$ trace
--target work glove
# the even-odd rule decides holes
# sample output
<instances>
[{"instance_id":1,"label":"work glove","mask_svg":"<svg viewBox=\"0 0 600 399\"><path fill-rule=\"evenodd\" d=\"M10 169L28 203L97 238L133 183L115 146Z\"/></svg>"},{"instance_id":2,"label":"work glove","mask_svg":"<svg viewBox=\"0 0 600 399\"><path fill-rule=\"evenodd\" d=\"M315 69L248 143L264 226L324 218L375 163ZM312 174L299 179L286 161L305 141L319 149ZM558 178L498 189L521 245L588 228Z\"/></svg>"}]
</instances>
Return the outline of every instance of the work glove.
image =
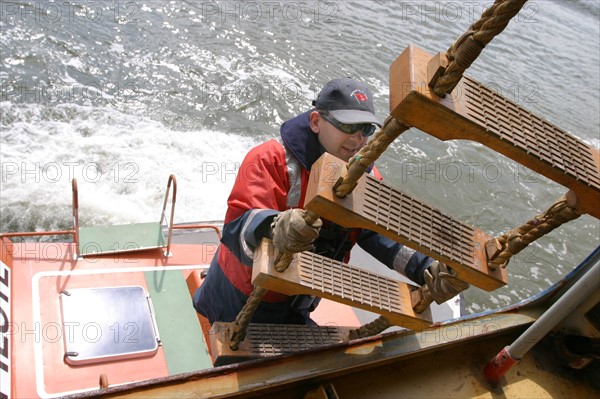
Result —
<instances>
[{"instance_id":1,"label":"work glove","mask_svg":"<svg viewBox=\"0 0 600 399\"><path fill-rule=\"evenodd\" d=\"M273 236L273 244L280 252L300 252L314 249L313 241L319 236L319 231L322 226L322 222L319 218L311 225L307 224L304 218L304 211L301 209L290 209L279 214L273 221L271 225Z\"/></svg>"},{"instance_id":2,"label":"work glove","mask_svg":"<svg viewBox=\"0 0 600 399\"><path fill-rule=\"evenodd\" d=\"M436 261L434 261L425 271L423 276L430 295L436 303L441 304L452 298L461 292L469 288L469 284L457 278L454 271L443 263Z\"/></svg>"}]
</instances>

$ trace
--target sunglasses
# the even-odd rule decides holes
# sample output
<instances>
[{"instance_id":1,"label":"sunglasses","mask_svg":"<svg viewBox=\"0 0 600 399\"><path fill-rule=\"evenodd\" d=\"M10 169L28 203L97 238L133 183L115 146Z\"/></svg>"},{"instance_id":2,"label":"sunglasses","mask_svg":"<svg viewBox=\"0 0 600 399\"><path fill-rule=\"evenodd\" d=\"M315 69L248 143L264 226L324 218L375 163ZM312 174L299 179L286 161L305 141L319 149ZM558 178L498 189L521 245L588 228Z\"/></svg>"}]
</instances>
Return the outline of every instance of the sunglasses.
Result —
<instances>
[{"instance_id":1,"label":"sunglasses","mask_svg":"<svg viewBox=\"0 0 600 399\"><path fill-rule=\"evenodd\" d=\"M363 137L368 137L372 135L376 130L376 126L370 123L364 124L350 124L342 123L337 120L330 115L323 112L318 113L327 121L339 130L347 134L354 134L359 131L361 132Z\"/></svg>"}]
</instances>

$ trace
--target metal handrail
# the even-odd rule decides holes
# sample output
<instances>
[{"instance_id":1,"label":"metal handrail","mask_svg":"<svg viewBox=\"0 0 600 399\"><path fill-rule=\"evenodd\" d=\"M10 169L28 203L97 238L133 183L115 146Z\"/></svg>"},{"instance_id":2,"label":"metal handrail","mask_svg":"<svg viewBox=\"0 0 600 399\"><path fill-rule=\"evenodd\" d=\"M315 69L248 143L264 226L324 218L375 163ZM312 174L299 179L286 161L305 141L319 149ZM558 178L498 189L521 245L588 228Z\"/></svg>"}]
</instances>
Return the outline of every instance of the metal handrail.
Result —
<instances>
[{"instance_id":1,"label":"metal handrail","mask_svg":"<svg viewBox=\"0 0 600 399\"><path fill-rule=\"evenodd\" d=\"M219 228L213 225L193 224L186 225L188 224L184 225L176 225L171 228L180 230L191 229L203 229L205 228L214 230L220 241L221 237L221 232Z\"/></svg>"},{"instance_id":2,"label":"metal handrail","mask_svg":"<svg viewBox=\"0 0 600 399\"><path fill-rule=\"evenodd\" d=\"M53 231L31 232L24 232L0 233L0 239L4 238L19 237L41 236L60 235L74 235L77 233L73 230L64 230L60 231Z\"/></svg>"},{"instance_id":3,"label":"metal handrail","mask_svg":"<svg viewBox=\"0 0 600 399\"><path fill-rule=\"evenodd\" d=\"M55 231L33 232L20 232L4 233L0 233L0 241L2 241L3 247L1 251L4 252L5 250L8 251L8 255L10 260L6 263L10 262L9 267L12 267L12 249L7 246L12 245L11 237L24 237L39 236L62 235L74 235L76 231L70 230L66 230L64 231ZM5 261L4 256L1 260ZM3 240L7 237L7 241Z\"/></svg>"},{"instance_id":4,"label":"metal handrail","mask_svg":"<svg viewBox=\"0 0 600 399\"><path fill-rule=\"evenodd\" d=\"M74 239L76 260L79 256L79 221L78 212L79 208L78 197L78 186L76 178L72 178L72 200L73 230L68 230L52 231L0 233L0 239L3 238L40 236L63 235L72 235ZM203 224L194 224L173 226L177 187L176 179L174 175L170 175L168 182L162 211L160 225L166 220L165 212L171 186L173 184L173 194L172 199L170 220L168 224L169 229L168 234L168 240L166 253L167 257L170 253L170 249L172 241L172 231L175 229L179 230L188 229L201 229L205 228L214 230L220 241L221 237L221 233L219 228L213 225Z\"/></svg>"},{"instance_id":5,"label":"metal handrail","mask_svg":"<svg viewBox=\"0 0 600 399\"><path fill-rule=\"evenodd\" d=\"M72 178L72 207L74 230L74 234L75 252L77 259L79 256L79 230L78 207L78 187L76 178Z\"/></svg>"},{"instance_id":6,"label":"metal handrail","mask_svg":"<svg viewBox=\"0 0 600 399\"><path fill-rule=\"evenodd\" d=\"M45 231L31 232L20 232L0 233L0 240L4 238L21 237L46 236L72 235L74 238L76 260L79 256L79 238L78 229L79 225L78 220L78 193L77 182L75 178L72 179L73 199L73 208L74 230Z\"/></svg>"},{"instance_id":7,"label":"metal handrail","mask_svg":"<svg viewBox=\"0 0 600 399\"><path fill-rule=\"evenodd\" d=\"M159 224L162 225L164 219L166 223L165 211L172 182L173 184L173 193L171 205L171 214L170 221L168 224L168 242L166 251L165 256L170 256L170 248L172 239L172 235L174 215L176 201L176 197L177 185L175 176L172 173L169 177L163 207L161 214L161 219Z\"/></svg>"}]
</instances>

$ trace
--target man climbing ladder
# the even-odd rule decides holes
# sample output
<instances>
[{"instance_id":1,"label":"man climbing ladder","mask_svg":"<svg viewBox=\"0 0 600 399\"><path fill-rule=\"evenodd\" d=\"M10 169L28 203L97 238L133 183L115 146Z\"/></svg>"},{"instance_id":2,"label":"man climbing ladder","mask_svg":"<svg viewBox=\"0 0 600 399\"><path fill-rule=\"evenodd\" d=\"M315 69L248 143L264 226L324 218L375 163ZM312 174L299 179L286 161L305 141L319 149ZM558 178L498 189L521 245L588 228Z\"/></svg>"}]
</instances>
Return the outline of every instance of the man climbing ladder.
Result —
<instances>
[{"instance_id":1,"label":"man climbing ladder","mask_svg":"<svg viewBox=\"0 0 600 399\"><path fill-rule=\"evenodd\" d=\"M281 137L268 141L251 150L240 167L240 174L229 197L222 241L205 280L194 296L194 306L198 312L208 318L211 324L218 321L231 322L235 320L254 289L251 283L253 253L263 238L272 238L274 246L283 254L311 250L320 255L340 261L347 260L352 246L356 243L383 263L421 285L426 285L428 295L441 304L469 286L452 275L452 270L428 257L383 236L364 229L346 228L326 220L305 218L304 203L311 168L317 159L326 152L346 162L363 148L379 123L375 116L371 91L361 82L348 78L330 81L319 94L313 108L284 123L281 128ZM264 290L250 321L260 323L311 324L309 314L318 305L318 300L309 296L290 296ZM371 165L366 172L377 175L376 169Z\"/></svg>"}]
</instances>

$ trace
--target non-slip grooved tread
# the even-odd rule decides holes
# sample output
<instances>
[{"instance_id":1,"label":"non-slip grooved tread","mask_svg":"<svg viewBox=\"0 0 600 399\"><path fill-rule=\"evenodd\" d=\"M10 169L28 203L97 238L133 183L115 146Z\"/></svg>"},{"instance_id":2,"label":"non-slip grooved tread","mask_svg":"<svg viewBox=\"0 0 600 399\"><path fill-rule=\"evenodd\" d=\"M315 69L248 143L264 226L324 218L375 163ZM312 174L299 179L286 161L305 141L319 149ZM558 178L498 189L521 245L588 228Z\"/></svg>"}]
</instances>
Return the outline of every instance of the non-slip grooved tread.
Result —
<instances>
[{"instance_id":1,"label":"non-slip grooved tread","mask_svg":"<svg viewBox=\"0 0 600 399\"><path fill-rule=\"evenodd\" d=\"M509 142L514 146L520 148L540 160L547 162L553 167L600 191L600 180L594 159L588 145L541 118L499 95L471 78L464 76L465 87L466 105L469 116L485 127L489 133Z\"/></svg>"},{"instance_id":2,"label":"non-slip grooved tread","mask_svg":"<svg viewBox=\"0 0 600 399\"><path fill-rule=\"evenodd\" d=\"M577 198L577 210L600 219L600 209L597 205L600 201L600 151L592 144L586 142L529 111L516 102L464 75L454 90L443 97L437 96L429 85L432 71L444 66L440 62L443 57L432 56L425 51L409 45L390 66L390 114L403 124L420 130L442 140L471 140L482 144L494 151L573 191ZM545 207L540 203L537 212Z\"/></svg>"},{"instance_id":3,"label":"non-slip grooved tread","mask_svg":"<svg viewBox=\"0 0 600 399\"><path fill-rule=\"evenodd\" d=\"M379 275L311 253L305 252L300 255L298 268L301 284L305 287L365 305L374 308L386 310L395 313L402 313L407 309L401 302L401 287L396 280Z\"/></svg>"},{"instance_id":4,"label":"non-slip grooved tread","mask_svg":"<svg viewBox=\"0 0 600 399\"><path fill-rule=\"evenodd\" d=\"M215 366L223 365L241 361L283 355L332 345L347 341L351 328L347 327L304 325L274 324L252 323L248 325L246 338L241 342L237 351L231 350L229 346L232 332L234 328L234 323L215 322L209 333L212 359Z\"/></svg>"},{"instance_id":5,"label":"non-slip grooved tread","mask_svg":"<svg viewBox=\"0 0 600 399\"><path fill-rule=\"evenodd\" d=\"M409 240L436 253L450 257L467 266L474 267L474 253L478 244L474 240L474 229L467 225L421 202L414 199L370 176L366 176L364 215L376 224L383 227L399 236L404 236Z\"/></svg>"},{"instance_id":6,"label":"non-slip grooved tread","mask_svg":"<svg viewBox=\"0 0 600 399\"><path fill-rule=\"evenodd\" d=\"M489 267L484 247L493 237L452 217L369 175L363 175L352 192L344 198L338 198L333 187L337 181L347 174L345 162L329 154L323 154L312 167L306 197L305 208L328 220L347 228L359 228L378 233L446 264L454 269L460 279L488 291L492 291L505 285L507 281L506 269Z\"/></svg>"}]
</instances>

